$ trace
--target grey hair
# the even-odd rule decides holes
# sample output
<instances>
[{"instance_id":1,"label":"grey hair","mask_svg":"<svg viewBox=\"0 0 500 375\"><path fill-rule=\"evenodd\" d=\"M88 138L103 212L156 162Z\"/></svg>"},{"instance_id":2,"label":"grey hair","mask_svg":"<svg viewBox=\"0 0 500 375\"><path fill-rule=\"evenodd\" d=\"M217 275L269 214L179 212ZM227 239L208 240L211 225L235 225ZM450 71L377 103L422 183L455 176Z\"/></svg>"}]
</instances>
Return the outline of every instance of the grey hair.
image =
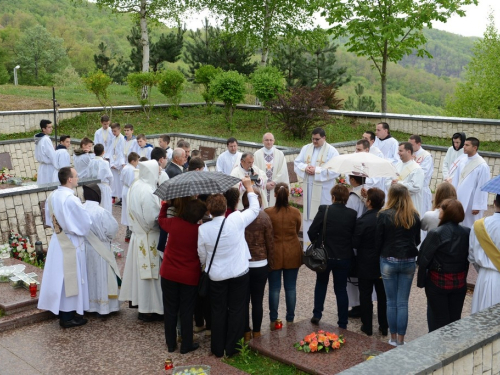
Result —
<instances>
[{"instance_id":1,"label":"grey hair","mask_svg":"<svg viewBox=\"0 0 500 375\"><path fill-rule=\"evenodd\" d=\"M252 152L246 152L242 154L241 159L241 160L245 160L248 156L251 156L253 159L254 155Z\"/></svg>"},{"instance_id":2,"label":"grey hair","mask_svg":"<svg viewBox=\"0 0 500 375\"><path fill-rule=\"evenodd\" d=\"M180 148L175 148L173 151L172 158L174 159L178 159L176 158L183 157L181 156L185 153L184 149Z\"/></svg>"}]
</instances>

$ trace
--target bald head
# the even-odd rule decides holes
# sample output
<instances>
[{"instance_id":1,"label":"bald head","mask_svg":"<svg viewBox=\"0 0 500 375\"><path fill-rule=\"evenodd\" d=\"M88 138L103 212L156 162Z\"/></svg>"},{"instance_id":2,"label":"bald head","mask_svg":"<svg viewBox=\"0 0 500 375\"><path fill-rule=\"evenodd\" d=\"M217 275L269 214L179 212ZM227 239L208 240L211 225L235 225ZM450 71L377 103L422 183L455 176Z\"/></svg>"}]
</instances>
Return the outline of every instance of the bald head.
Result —
<instances>
[{"instance_id":1,"label":"bald head","mask_svg":"<svg viewBox=\"0 0 500 375\"><path fill-rule=\"evenodd\" d=\"M263 137L263 143L265 148L269 150L273 147L275 141L274 137L272 133L265 133Z\"/></svg>"}]
</instances>

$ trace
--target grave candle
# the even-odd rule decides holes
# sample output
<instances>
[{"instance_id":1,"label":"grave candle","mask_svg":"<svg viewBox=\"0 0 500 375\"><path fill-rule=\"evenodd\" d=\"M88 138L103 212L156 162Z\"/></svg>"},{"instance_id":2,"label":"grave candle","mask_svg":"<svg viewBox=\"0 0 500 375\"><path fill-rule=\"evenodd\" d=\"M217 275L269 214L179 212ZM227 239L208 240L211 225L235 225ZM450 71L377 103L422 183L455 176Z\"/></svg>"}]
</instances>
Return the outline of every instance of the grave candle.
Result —
<instances>
[{"instance_id":1,"label":"grave candle","mask_svg":"<svg viewBox=\"0 0 500 375\"><path fill-rule=\"evenodd\" d=\"M166 359L165 362L165 370L169 370L174 368L173 363L171 359Z\"/></svg>"},{"instance_id":2,"label":"grave candle","mask_svg":"<svg viewBox=\"0 0 500 375\"><path fill-rule=\"evenodd\" d=\"M275 322L275 329L278 330L282 329L283 325L281 320L279 319L278 318Z\"/></svg>"},{"instance_id":3,"label":"grave candle","mask_svg":"<svg viewBox=\"0 0 500 375\"><path fill-rule=\"evenodd\" d=\"M37 295L37 284L35 282L31 282L33 283L30 283L29 288L31 298L35 298Z\"/></svg>"}]
</instances>

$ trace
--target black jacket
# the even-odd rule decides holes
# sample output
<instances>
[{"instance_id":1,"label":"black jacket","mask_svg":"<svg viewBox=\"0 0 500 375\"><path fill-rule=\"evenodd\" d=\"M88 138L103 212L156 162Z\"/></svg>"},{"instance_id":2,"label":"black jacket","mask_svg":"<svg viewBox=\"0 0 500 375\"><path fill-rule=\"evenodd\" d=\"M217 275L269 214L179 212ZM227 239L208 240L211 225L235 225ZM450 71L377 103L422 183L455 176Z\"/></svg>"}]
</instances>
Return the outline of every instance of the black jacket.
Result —
<instances>
[{"instance_id":1,"label":"black jacket","mask_svg":"<svg viewBox=\"0 0 500 375\"><path fill-rule=\"evenodd\" d=\"M421 226L419 217L417 213L415 213L415 223L409 230L402 227L395 227L394 220L395 209L387 209L389 210L380 211L377 219L376 238L375 238L377 254L383 258L392 257L399 259L414 257L418 256L418 251L417 247L420 243L420 228Z\"/></svg>"},{"instance_id":2,"label":"black jacket","mask_svg":"<svg viewBox=\"0 0 500 375\"><path fill-rule=\"evenodd\" d=\"M352 237L355 228L357 213L353 210L340 203L334 203L328 207L325 242L325 248L330 259L350 259L353 255ZM321 205L308 231L308 235L312 243L316 241L317 246L322 242L323 223L326 205Z\"/></svg>"},{"instance_id":3,"label":"black jacket","mask_svg":"<svg viewBox=\"0 0 500 375\"><path fill-rule=\"evenodd\" d=\"M427 270L433 270L442 273L456 273L468 270L469 266L468 258L469 250L469 239L470 229L451 222L446 223L429 231L420 249L418 260L419 267L417 281L417 286L424 288Z\"/></svg>"},{"instance_id":4,"label":"black jacket","mask_svg":"<svg viewBox=\"0 0 500 375\"><path fill-rule=\"evenodd\" d=\"M170 162L165 169L165 171L169 177L170 179L178 175L183 173L183 168L181 165L180 167L176 165L172 162Z\"/></svg>"},{"instance_id":5,"label":"black jacket","mask_svg":"<svg viewBox=\"0 0 500 375\"><path fill-rule=\"evenodd\" d=\"M376 279L381 276L380 269L380 264L379 260L380 256L377 252L374 239L376 231L378 210L371 209L367 211L360 217L357 220L352 242L353 247L357 250L357 273L359 278L370 279Z\"/></svg>"}]
</instances>

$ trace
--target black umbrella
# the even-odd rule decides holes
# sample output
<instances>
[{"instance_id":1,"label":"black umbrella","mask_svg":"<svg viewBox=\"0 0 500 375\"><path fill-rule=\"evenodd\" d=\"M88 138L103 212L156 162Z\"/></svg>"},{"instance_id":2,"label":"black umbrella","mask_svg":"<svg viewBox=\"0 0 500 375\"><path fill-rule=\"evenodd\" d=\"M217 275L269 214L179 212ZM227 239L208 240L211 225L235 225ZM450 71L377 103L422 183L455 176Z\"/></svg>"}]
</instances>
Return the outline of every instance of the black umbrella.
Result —
<instances>
[{"instance_id":1,"label":"black umbrella","mask_svg":"<svg viewBox=\"0 0 500 375\"><path fill-rule=\"evenodd\" d=\"M241 179L236 177L230 176L220 172L209 172L191 171L176 176L173 178L166 181L159 186L153 194L157 195L160 199L165 200L202 194L222 193L242 181Z\"/></svg>"}]
</instances>

